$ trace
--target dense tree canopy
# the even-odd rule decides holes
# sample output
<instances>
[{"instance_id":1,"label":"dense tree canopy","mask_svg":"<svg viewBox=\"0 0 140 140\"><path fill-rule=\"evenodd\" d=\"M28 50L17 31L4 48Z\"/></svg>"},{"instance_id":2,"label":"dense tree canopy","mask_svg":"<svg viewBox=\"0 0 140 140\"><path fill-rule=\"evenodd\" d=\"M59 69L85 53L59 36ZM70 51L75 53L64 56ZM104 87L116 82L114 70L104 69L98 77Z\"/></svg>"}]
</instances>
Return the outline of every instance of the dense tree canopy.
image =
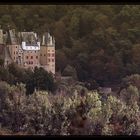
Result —
<instances>
[{"instance_id":1,"label":"dense tree canopy","mask_svg":"<svg viewBox=\"0 0 140 140\"><path fill-rule=\"evenodd\" d=\"M63 71L68 64L76 68L78 78L80 81L84 81L92 79L96 80L100 85L103 85L113 83L118 83L124 76L140 72L139 46L140 44L140 27L139 23L140 19L140 5L74 5L11 5L0 5L0 24L5 30L8 24L13 28L15 28L20 31L26 30L31 31L33 30L41 34L45 31L50 31L50 33L54 35L56 40L56 65L57 71Z\"/></svg>"},{"instance_id":2,"label":"dense tree canopy","mask_svg":"<svg viewBox=\"0 0 140 140\"><path fill-rule=\"evenodd\" d=\"M17 64L13 63L9 65L8 64L8 68L3 68L5 67L0 66L0 81L4 81L11 85L16 85L20 83L24 83L26 88L26 92L27 94L31 94L36 90L41 90L54 91L55 89L55 85L54 78L52 74L53 73L48 73L47 71L42 68L39 68L35 67L34 71L32 71L29 69L24 69L18 66Z\"/></svg>"},{"instance_id":3,"label":"dense tree canopy","mask_svg":"<svg viewBox=\"0 0 140 140\"><path fill-rule=\"evenodd\" d=\"M140 75L131 75L123 80L131 84L127 87L122 89L119 99L113 95L113 92L105 98L99 92L95 91L91 91L85 90L85 95L83 92L84 87L79 85L67 86L66 94L64 95L57 94L55 95L50 94L46 91L35 91L33 94L26 96L25 92L26 90L24 84L10 85L5 82L0 81L0 122L1 126L0 130L0 134L7 134L36 135L140 135L140 125L139 121L140 107L140 91L138 88L137 82L140 78ZM36 71L44 71L40 69L36 69ZM70 94L67 92L70 91Z\"/></svg>"}]
</instances>

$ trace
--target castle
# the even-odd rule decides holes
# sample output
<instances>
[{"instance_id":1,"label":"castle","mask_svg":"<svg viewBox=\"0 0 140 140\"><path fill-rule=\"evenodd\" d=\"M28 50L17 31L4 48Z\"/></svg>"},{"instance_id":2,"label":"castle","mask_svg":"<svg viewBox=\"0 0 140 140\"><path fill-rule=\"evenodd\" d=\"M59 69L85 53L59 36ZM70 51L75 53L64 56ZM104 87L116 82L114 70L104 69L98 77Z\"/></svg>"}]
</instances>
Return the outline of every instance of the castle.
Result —
<instances>
[{"instance_id":1,"label":"castle","mask_svg":"<svg viewBox=\"0 0 140 140\"><path fill-rule=\"evenodd\" d=\"M1 29L0 30L0 47L4 46L4 66L6 66L11 63L13 62L17 63L20 67L27 68L28 68L32 70L36 67L41 67L45 69L47 71L53 73L51 74L55 74L55 39L47 32L45 33L41 36L37 35L37 33L33 32L16 32L15 29L9 29L9 30L5 32Z\"/></svg>"}]
</instances>

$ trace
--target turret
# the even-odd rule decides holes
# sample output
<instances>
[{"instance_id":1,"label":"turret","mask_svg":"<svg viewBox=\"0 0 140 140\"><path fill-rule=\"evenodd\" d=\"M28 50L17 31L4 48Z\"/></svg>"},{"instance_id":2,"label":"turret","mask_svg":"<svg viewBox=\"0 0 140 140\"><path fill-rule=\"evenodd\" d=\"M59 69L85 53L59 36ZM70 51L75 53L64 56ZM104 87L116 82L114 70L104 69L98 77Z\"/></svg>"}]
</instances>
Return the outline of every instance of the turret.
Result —
<instances>
[{"instance_id":1,"label":"turret","mask_svg":"<svg viewBox=\"0 0 140 140\"><path fill-rule=\"evenodd\" d=\"M0 44L4 44L3 33L3 31L0 27Z\"/></svg>"}]
</instances>

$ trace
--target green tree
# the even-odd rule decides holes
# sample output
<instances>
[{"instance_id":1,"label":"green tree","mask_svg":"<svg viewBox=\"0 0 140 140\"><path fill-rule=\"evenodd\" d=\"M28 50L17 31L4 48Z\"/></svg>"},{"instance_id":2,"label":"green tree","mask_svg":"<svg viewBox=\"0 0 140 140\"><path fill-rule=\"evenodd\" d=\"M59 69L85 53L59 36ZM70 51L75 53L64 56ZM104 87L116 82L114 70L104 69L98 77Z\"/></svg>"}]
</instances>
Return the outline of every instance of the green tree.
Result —
<instances>
[{"instance_id":1,"label":"green tree","mask_svg":"<svg viewBox=\"0 0 140 140\"><path fill-rule=\"evenodd\" d=\"M47 90L52 91L54 86L54 81L53 77L51 73L49 73L42 68L37 68L36 66L34 70L33 77L34 85L37 90Z\"/></svg>"},{"instance_id":2,"label":"green tree","mask_svg":"<svg viewBox=\"0 0 140 140\"><path fill-rule=\"evenodd\" d=\"M68 63L68 60L64 52L60 50L57 50L56 53L56 70L62 72Z\"/></svg>"},{"instance_id":3,"label":"green tree","mask_svg":"<svg viewBox=\"0 0 140 140\"><path fill-rule=\"evenodd\" d=\"M64 70L62 74L64 76L71 76L75 79L77 79L77 74L75 68L69 65L67 65Z\"/></svg>"}]
</instances>

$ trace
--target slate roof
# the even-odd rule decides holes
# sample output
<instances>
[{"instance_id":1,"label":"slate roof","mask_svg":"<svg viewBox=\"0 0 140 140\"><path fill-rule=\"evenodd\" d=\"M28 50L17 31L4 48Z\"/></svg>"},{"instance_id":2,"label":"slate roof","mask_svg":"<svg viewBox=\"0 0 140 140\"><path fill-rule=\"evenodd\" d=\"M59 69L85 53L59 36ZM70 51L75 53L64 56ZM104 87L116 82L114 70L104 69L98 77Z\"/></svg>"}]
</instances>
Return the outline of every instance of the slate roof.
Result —
<instances>
[{"instance_id":1,"label":"slate roof","mask_svg":"<svg viewBox=\"0 0 140 140\"><path fill-rule=\"evenodd\" d=\"M21 32L21 41L26 42L26 45L29 46L38 46L37 43L37 38L35 37L35 33L33 32Z\"/></svg>"},{"instance_id":2,"label":"slate roof","mask_svg":"<svg viewBox=\"0 0 140 140\"><path fill-rule=\"evenodd\" d=\"M43 34L44 38L44 41L42 36L42 42L41 43L42 45L46 45L51 43L51 39L52 39L52 43L54 43L54 38L50 35L51 34L47 32Z\"/></svg>"},{"instance_id":3,"label":"slate roof","mask_svg":"<svg viewBox=\"0 0 140 140\"><path fill-rule=\"evenodd\" d=\"M14 45L18 44L18 39L16 35L15 30L9 30L10 40L12 45Z\"/></svg>"}]
</instances>

